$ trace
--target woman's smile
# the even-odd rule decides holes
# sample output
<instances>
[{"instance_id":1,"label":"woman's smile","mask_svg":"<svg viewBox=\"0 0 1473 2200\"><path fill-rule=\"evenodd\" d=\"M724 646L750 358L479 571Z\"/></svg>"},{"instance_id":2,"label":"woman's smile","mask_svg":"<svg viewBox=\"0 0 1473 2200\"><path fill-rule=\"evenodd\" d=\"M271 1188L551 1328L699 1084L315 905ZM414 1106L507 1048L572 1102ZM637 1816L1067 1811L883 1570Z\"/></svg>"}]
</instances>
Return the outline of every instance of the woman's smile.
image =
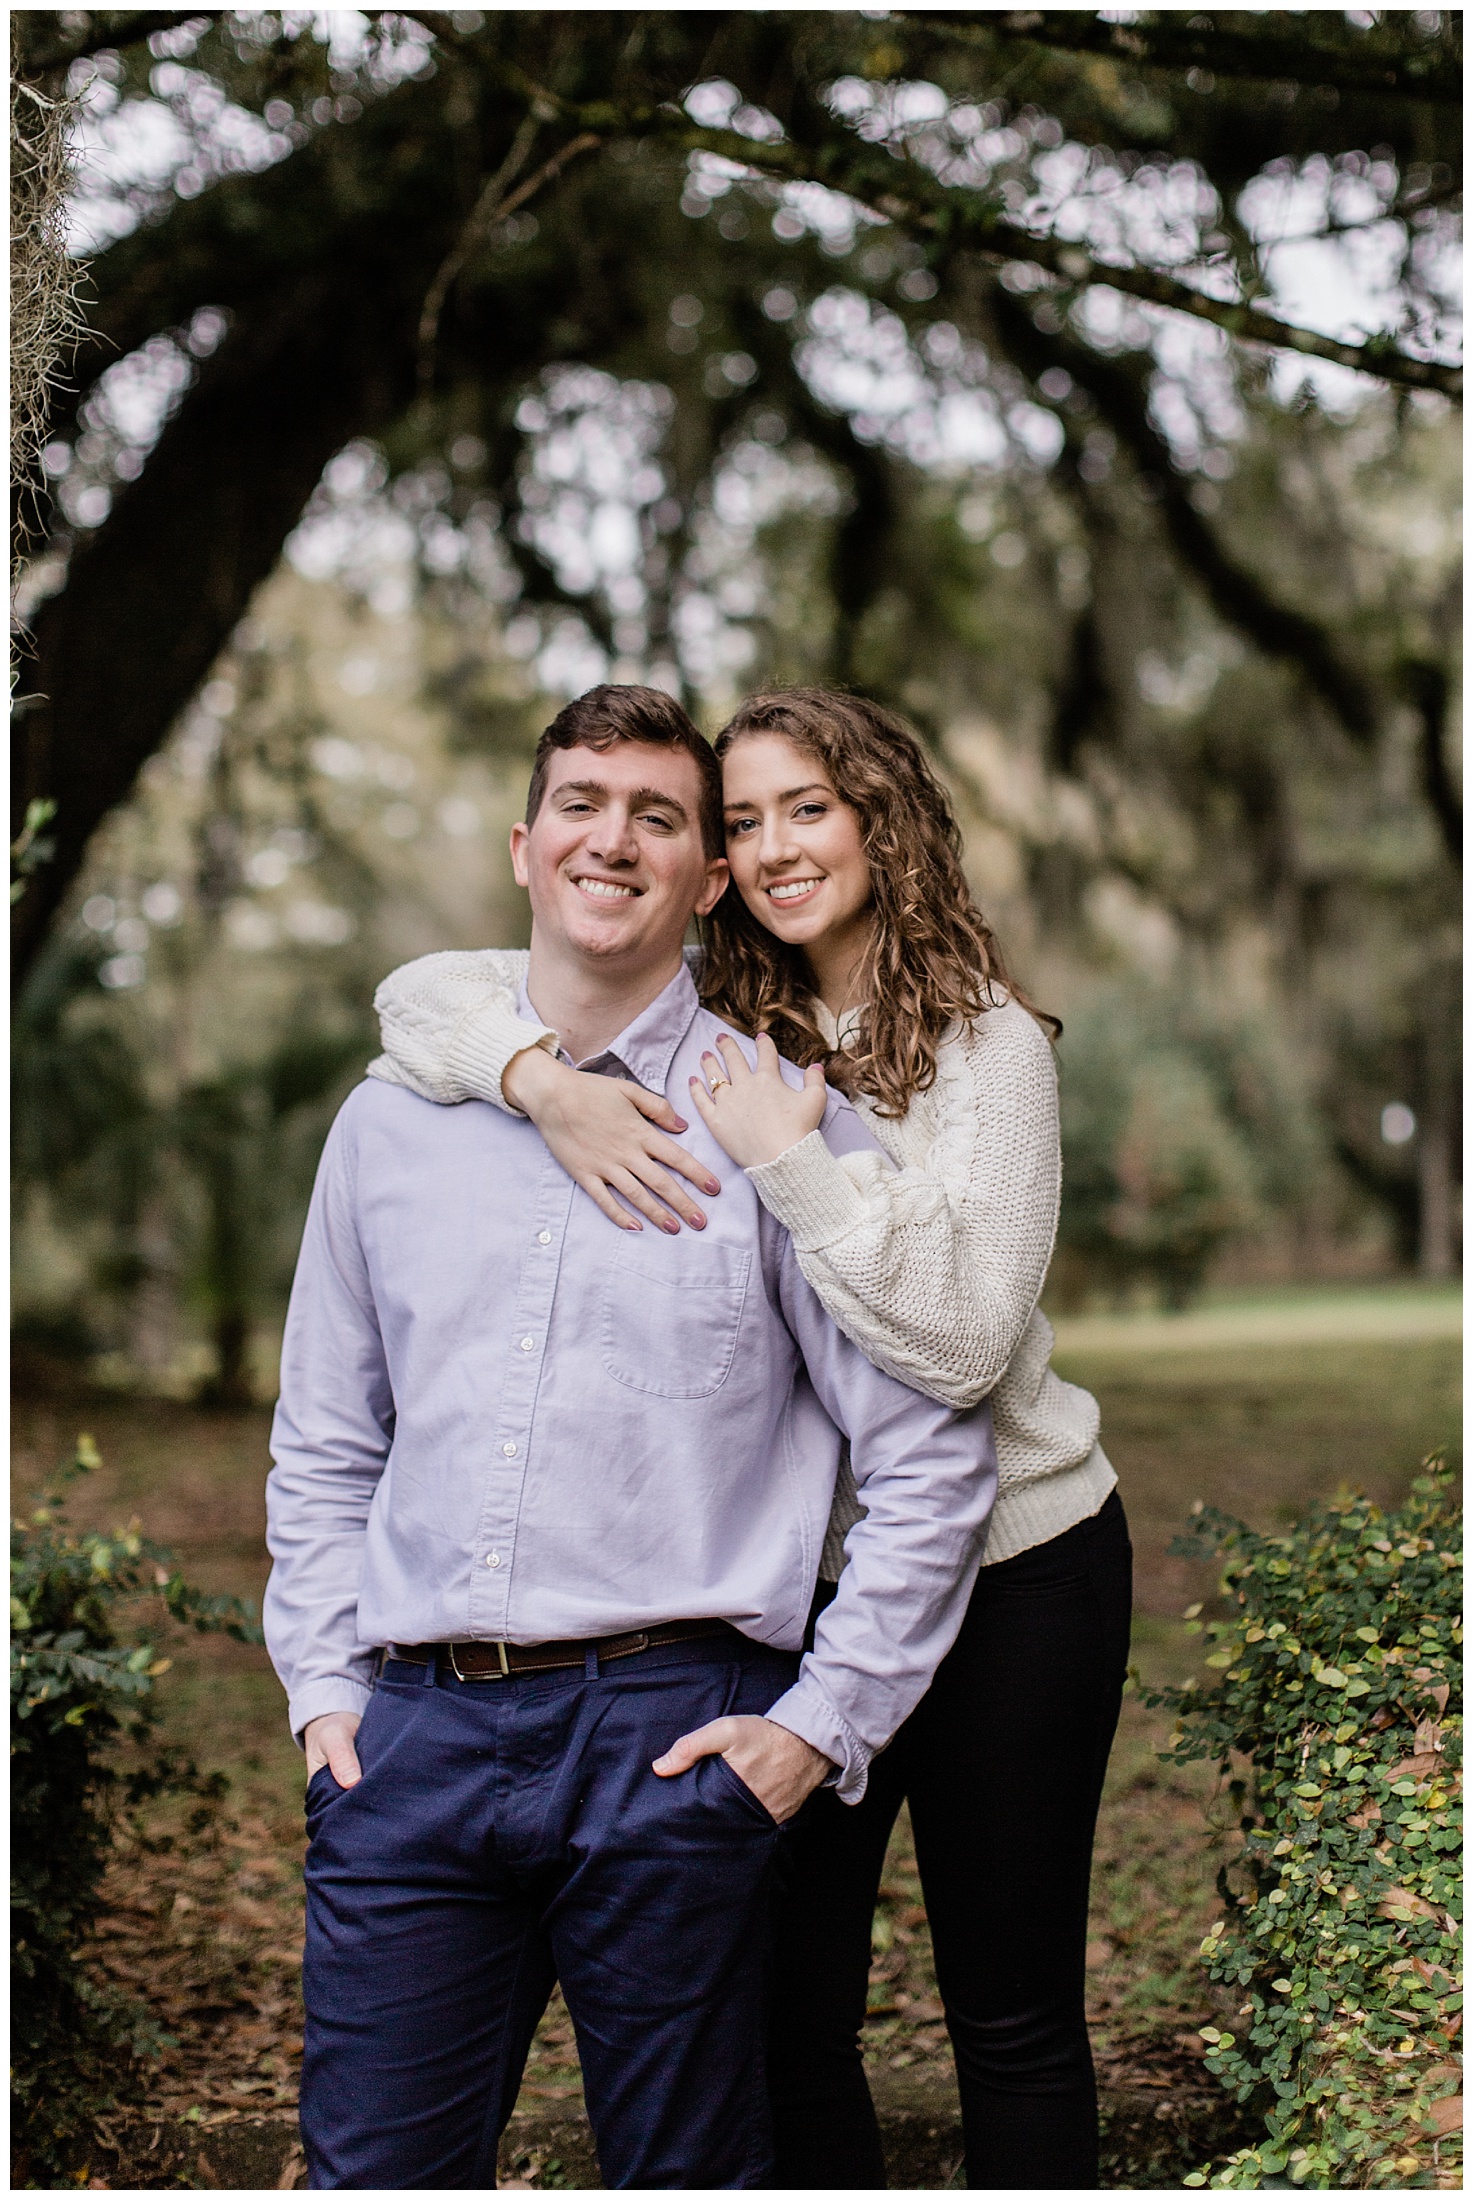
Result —
<instances>
[{"instance_id":1,"label":"woman's smile","mask_svg":"<svg viewBox=\"0 0 1473 2200\"><path fill-rule=\"evenodd\" d=\"M823 880L815 875L796 880L779 880L764 889L769 899L780 904L791 904L809 896L820 886Z\"/></svg>"}]
</instances>

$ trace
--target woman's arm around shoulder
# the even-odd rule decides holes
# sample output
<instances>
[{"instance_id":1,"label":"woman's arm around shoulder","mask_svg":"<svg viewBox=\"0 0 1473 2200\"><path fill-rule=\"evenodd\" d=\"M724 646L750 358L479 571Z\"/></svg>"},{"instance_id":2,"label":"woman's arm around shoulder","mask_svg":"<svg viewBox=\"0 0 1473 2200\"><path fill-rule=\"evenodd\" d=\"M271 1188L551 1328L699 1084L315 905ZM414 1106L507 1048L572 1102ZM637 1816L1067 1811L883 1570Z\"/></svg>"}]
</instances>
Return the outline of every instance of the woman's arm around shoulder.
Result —
<instances>
[{"instance_id":1,"label":"woman's arm around shoulder","mask_svg":"<svg viewBox=\"0 0 1473 2200\"><path fill-rule=\"evenodd\" d=\"M993 1389L1016 1349L1043 1286L1057 1227L1060 1180L1057 1085L1051 1047L1041 1028L1022 1007L1008 1000L942 1042L935 1087L912 1103L913 1112L894 1139L904 1165L889 1170L875 1154L835 1158L815 1133L749 1174L765 1205L790 1231L803 1272L840 1328L884 1371L955 1409L969 1408ZM881 1138L887 1126L870 1118Z\"/></svg>"},{"instance_id":2,"label":"woman's arm around shoulder","mask_svg":"<svg viewBox=\"0 0 1473 2200\"><path fill-rule=\"evenodd\" d=\"M400 967L380 986L375 997L386 1052L369 1065L369 1074L445 1105L477 1098L532 1120L567 1173L620 1229L638 1233L641 1215L666 1232L705 1227L705 1215L684 1188L683 1179L710 1197L721 1189L707 1167L665 1134L688 1128L662 1093L649 1093L632 1082L578 1072L560 1062L557 1034L520 1016L517 997L529 963L526 951L482 950L437 952Z\"/></svg>"},{"instance_id":3,"label":"woman's arm around shoulder","mask_svg":"<svg viewBox=\"0 0 1473 2200\"><path fill-rule=\"evenodd\" d=\"M378 988L375 1001L385 1053L369 1065L369 1074L445 1105L477 1098L518 1113L502 1090L502 1077L514 1057L535 1046L556 1054L557 1034L524 1019L518 1012L518 992L529 962L525 950L485 950L430 953L397 968Z\"/></svg>"}]
</instances>

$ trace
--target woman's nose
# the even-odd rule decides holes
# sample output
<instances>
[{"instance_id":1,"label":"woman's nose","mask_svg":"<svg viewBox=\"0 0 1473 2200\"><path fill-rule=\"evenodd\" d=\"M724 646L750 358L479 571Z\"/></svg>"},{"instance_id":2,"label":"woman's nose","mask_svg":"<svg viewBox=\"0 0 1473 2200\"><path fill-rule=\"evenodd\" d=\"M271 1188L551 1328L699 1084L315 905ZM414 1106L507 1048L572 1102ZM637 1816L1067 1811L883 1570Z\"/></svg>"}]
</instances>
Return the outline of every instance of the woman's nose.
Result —
<instances>
[{"instance_id":1,"label":"woman's nose","mask_svg":"<svg viewBox=\"0 0 1473 2200\"><path fill-rule=\"evenodd\" d=\"M759 857L764 867L770 869L780 868L794 860L797 852L785 820L764 821L759 847Z\"/></svg>"}]
</instances>

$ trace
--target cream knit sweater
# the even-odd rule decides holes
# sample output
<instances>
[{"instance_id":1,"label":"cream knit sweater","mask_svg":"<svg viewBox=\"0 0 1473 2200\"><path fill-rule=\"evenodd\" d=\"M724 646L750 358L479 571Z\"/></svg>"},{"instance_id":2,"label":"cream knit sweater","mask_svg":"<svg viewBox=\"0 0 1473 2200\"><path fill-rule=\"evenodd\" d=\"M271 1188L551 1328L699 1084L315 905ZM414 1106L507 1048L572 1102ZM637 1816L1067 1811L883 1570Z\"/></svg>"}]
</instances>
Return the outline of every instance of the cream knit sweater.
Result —
<instances>
[{"instance_id":1,"label":"cream knit sweater","mask_svg":"<svg viewBox=\"0 0 1473 2200\"><path fill-rule=\"evenodd\" d=\"M1009 1000L942 1043L935 1083L896 1121L857 1103L893 1169L872 1153L833 1157L817 1130L750 1176L769 1212L790 1231L802 1270L837 1324L876 1366L939 1401L962 1409L991 1394L1000 1484L984 1563L994 1564L1051 1539L1100 1509L1117 1479L1098 1442L1099 1408L1090 1393L1062 1381L1049 1367L1054 1332L1037 1307L1057 1227L1060 1175L1057 1091L1051 1046L1031 1015ZM431 954L394 971L375 995L385 1049L368 1072L443 1104L478 1098L505 1107L500 1078L513 1055L534 1043L556 1052L556 1035L520 1019L515 1003L527 960L523 952L488 950ZM859 1512L851 1479L842 1479L821 1571L836 1575L844 1536ZM841 1037L820 1006L818 1016L831 1046Z\"/></svg>"}]
</instances>

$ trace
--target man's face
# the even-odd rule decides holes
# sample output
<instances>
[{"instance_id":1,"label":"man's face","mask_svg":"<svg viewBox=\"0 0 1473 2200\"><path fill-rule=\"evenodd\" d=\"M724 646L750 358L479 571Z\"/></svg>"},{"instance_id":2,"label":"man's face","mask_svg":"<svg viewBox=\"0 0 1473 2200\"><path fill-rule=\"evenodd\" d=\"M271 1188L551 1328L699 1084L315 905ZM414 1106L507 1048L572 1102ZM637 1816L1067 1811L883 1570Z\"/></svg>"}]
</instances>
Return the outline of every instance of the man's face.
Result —
<instances>
[{"instance_id":1,"label":"man's face","mask_svg":"<svg viewBox=\"0 0 1473 2200\"><path fill-rule=\"evenodd\" d=\"M726 886L727 863L705 853L699 822L700 781L695 760L681 751L625 739L600 752L580 747L554 753L541 806L531 826L519 822L511 831L511 850L516 880L528 890L540 941L596 963L653 968L677 955L691 916L709 912Z\"/></svg>"}]
</instances>

